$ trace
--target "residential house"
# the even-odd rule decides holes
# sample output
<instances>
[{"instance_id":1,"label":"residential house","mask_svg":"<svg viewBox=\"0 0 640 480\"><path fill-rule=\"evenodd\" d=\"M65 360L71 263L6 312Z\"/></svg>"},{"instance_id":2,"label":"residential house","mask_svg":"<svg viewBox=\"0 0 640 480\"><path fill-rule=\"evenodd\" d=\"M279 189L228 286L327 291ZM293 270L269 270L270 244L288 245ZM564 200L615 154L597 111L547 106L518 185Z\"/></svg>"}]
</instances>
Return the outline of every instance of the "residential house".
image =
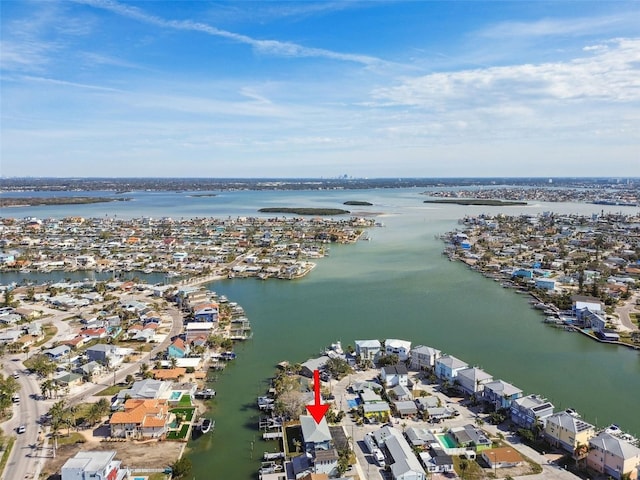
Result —
<instances>
[{"instance_id":1,"label":"residential house","mask_svg":"<svg viewBox=\"0 0 640 480\"><path fill-rule=\"evenodd\" d=\"M116 399L112 405L112 410L116 410L122 406L128 398L137 399L152 399L169 398L172 387L172 382L163 381L151 379L144 379L146 380L136 381L131 387L131 388L120 390L117 395Z\"/></svg>"},{"instance_id":2,"label":"residential house","mask_svg":"<svg viewBox=\"0 0 640 480\"><path fill-rule=\"evenodd\" d=\"M578 414L563 411L547 417L544 432L545 439L553 446L559 447L572 454L577 453L577 449L579 445L586 447L590 438L595 437L595 427L579 418Z\"/></svg>"},{"instance_id":3,"label":"residential house","mask_svg":"<svg viewBox=\"0 0 640 480\"><path fill-rule=\"evenodd\" d=\"M219 311L218 304L210 302L196 305L193 309L194 311L194 317L197 322L218 322Z\"/></svg>"},{"instance_id":4,"label":"residential house","mask_svg":"<svg viewBox=\"0 0 640 480\"><path fill-rule=\"evenodd\" d=\"M406 367L403 363L399 363L392 366L385 366L381 368L380 376L383 383L386 387L394 387L398 385L407 386L409 381L408 372Z\"/></svg>"},{"instance_id":5,"label":"residential house","mask_svg":"<svg viewBox=\"0 0 640 480\"><path fill-rule=\"evenodd\" d=\"M510 408L512 401L518 398L521 398L523 394L522 390L502 380L496 380L489 382L484 385L483 396L486 401L494 405L496 410Z\"/></svg>"},{"instance_id":6,"label":"residential house","mask_svg":"<svg viewBox=\"0 0 640 480\"><path fill-rule=\"evenodd\" d=\"M469 367L469 368L458 370L456 377L456 381L463 391L465 393L469 395L475 395L480 396L484 389L485 384L493 380L492 375L476 367Z\"/></svg>"},{"instance_id":7,"label":"residential house","mask_svg":"<svg viewBox=\"0 0 640 480\"><path fill-rule=\"evenodd\" d=\"M629 480L637 480L640 467L640 448L639 448L624 440L606 432L602 432L589 440L589 450L587 456L587 466L592 469L600 473L604 474L617 480L621 480L623 475L628 475Z\"/></svg>"},{"instance_id":8,"label":"residential house","mask_svg":"<svg viewBox=\"0 0 640 480\"><path fill-rule=\"evenodd\" d=\"M410 352L410 368L417 370L433 370L435 367L436 361L441 355L441 351L427 346L419 345L421 346L414 347Z\"/></svg>"},{"instance_id":9,"label":"residential house","mask_svg":"<svg viewBox=\"0 0 640 480\"><path fill-rule=\"evenodd\" d=\"M210 322L188 322L185 327L186 337L186 342L188 343L197 338L203 336L207 339L213 332L215 327L214 323Z\"/></svg>"},{"instance_id":10,"label":"residential house","mask_svg":"<svg viewBox=\"0 0 640 480\"><path fill-rule=\"evenodd\" d=\"M403 401L412 401L414 400L412 392L404 385L397 385L388 392L390 396L393 396L396 400Z\"/></svg>"},{"instance_id":11,"label":"residential house","mask_svg":"<svg viewBox=\"0 0 640 480\"><path fill-rule=\"evenodd\" d=\"M454 466L453 457L447 454L443 450L437 449L432 449L427 452L421 452L419 456L428 473L440 473L449 474L454 472Z\"/></svg>"},{"instance_id":12,"label":"residential house","mask_svg":"<svg viewBox=\"0 0 640 480\"><path fill-rule=\"evenodd\" d=\"M411 348L411 342L403 340L395 339L385 339L385 354L390 355L394 354L397 355L400 362L404 362L409 359Z\"/></svg>"},{"instance_id":13,"label":"residential house","mask_svg":"<svg viewBox=\"0 0 640 480\"><path fill-rule=\"evenodd\" d=\"M359 395L362 403L363 413L366 419L371 422L384 422L388 421L391 412L389 404L383 400L381 396L376 393L372 390L366 388L361 391Z\"/></svg>"},{"instance_id":14,"label":"residential house","mask_svg":"<svg viewBox=\"0 0 640 480\"><path fill-rule=\"evenodd\" d=\"M124 359L124 355L119 355L119 349L117 346L108 344L96 344L86 349L85 353L89 361L94 361L106 366L113 367L121 364Z\"/></svg>"},{"instance_id":15,"label":"residential house","mask_svg":"<svg viewBox=\"0 0 640 480\"><path fill-rule=\"evenodd\" d=\"M482 458L491 469L517 467L525 464L525 460L518 451L511 447L500 447L484 450L481 454Z\"/></svg>"},{"instance_id":16,"label":"residential house","mask_svg":"<svg viewBox=\"0 0 640 480\"><path fill-rule=\"evenodd\" d=\"M68 357L71 351L70 347L66 345L61 345L44 351L43 354L45 355L55 362L59 362Z\"/></svg>"},{"instance_id":17,"label":"residential house","mask_svg":"<svg viewBox=\"0 0 640 480\"><path fill-rule=\"evenodd\" d=\"M572 309L575 315L579 317L583 312L588 311L597 313L604 312L604 305L599 298L579 295L575 295L571 297L572 303Z\"/></svg>"},{"instance_id":18,"label":"residential house","mask_svg":"<svg viewBox=\"0 0 640 480\"><path fill-rule=\"evenodd\" d=\"M95 361L91 361L87 363L79 366L74 369L74 373L80 374L87 381L92 381L96 377L104 373L105 369L103 365Z\"/></svg>"},{"instance_id":19,"label":"residential house","mask_svg":"<svg viewBox=\"0 0 640 480\"><path fill-rule=\"evenodd\" d=\"M414 401L395 401L393 403L395 411L400 418L412 417L418 413L418 409Z\"/></svg>"},{"instance_id":20,"label":"residential house","mask_svg":"<svg viewBox=\"0 0 640 480\"><path fill-rule=\"evenodd\" d=\"M365 361L367 360L373 362L381 352L381 344L379 340L355 340L355 349L356 355L360 357L361 361Z\"/></svg>"},{"instance_id":21,"label":"residential house","mask_svg":"<svg viewBox=\"0 0 640 480\"><path fill-rule=\"evenodd\" d=\"M510 413L511 413L511 419L517 426L531 429L538 425L543 428L546 423L546 419L553 414L554 406L552 403L537 395L534 394L518 398L512 401Z\"/></svg>"},{"instance_id":22,"label":"residential house","mask_svg":"<svg viewBox=\"0 0 640 480\"><path fill-rule=\"evenodd\" d=\"M61 469L61 480L122 480L129 478L130 472L126 467L121 467L121 461L115 460L116 451L80 451L73 457L67 460Z\"/></svg>"},{"instance_id":23,"label":"residential house","mask_svg":"<svg viewBox=\"0 0 640 480\"><path fill-rule=\"evenodd\" d=\"M156 400L128 399L124 404L124 410L113 413L110 420L111 436L119 438L145 439L156 438L164 438L167 433L170 417L166 400Z\"/></svg>"},{"instance_id":24,"label":"residential house","mask_svg":"<svg viewBox=\"0 0 640 480\"><path fill-rule=\"evenodd\" d=\"M324 416L318 424L311 415L300 415L300 421L304 443L305 451L312 454L318 450L328 450L332 448L332 438L326 418Z\"/></svg>"},{"instance_id":25,"label":"residential house","mask_svg":"<svg viewBox=\"0 0 640 480\"><path fill-rule=\"evenodd\" d=\"M448 381L449 383L453 383L459 371L469 367L467 363L451 355L444 355L436 360L435 373L437 377L443 381Z\"/></svg>"},{"instance_id":26,"label":"residential house","mask_svg":"<svg viewBox=\"0 0 640 480\"><path fill-rule=\"evenodd\" d=\"M473 447L477 453L478 452L490 448L492 444L490 439L485 434L483 431L470 424L468 424L461 427L453 428L449 431L461 447Z\"/></svg>"},{"instance_id":27,"label":"residential house","mask_svg":"<svg viewBox=\"0 0 640 480\"><path fill-rule=\"evenodd\" d=\"M338 464L339 456L337 451L334 447L327 450L315 450L313 456L314 473L319 474L325 474L331 477L336 477L338 472Z\"/></svg>"},{"instance_id":28,"label":"residential house","mask_svg":"<svg viewBox=\"0 0 640 480\"><path fill-rule=\"evenodd\" d=\"M399 430L388 426L385 426L373 433L377 443L381 447L385 447L391 459L390 468L393 480L426 480L426 474L418 459L407 441Z\"/></svg>"},{"instance_id":29,"label":"residential house","mask_svg":"<svg viewBox=\"0 0 640 480\"><path fill-rule=\"evenodd\" d=\"M312 358L301 364L301 369L300 374L304 376L309 378L313 378L313 374L314 370L322 370L326 364L329 359L329 357L325 355L316 358Z\"/></svg>"},{"instance_id":30,"label":"residential house","mask_svg":"<svg viewBox=\"0 0 640 480\"><path fill-rule=\"evenodd\" d=\"M167 356L170 358L183 358L188 355L189 351L188 345L181 338L177 337L169 346L167 349Z\"/></svg>"},{"instance_id":31,"label":"residential house","mask_svg":"<svg viewBox=\"0 0 640 480\"><path fill-rule=\"evenodd\" d=\"M422 449L424 450L430 448L431 445L438 445L438 442L434 434L426 428L414 427L407 427L404 433L407 439L414 448Z\"/></svg>"}]
</instances>

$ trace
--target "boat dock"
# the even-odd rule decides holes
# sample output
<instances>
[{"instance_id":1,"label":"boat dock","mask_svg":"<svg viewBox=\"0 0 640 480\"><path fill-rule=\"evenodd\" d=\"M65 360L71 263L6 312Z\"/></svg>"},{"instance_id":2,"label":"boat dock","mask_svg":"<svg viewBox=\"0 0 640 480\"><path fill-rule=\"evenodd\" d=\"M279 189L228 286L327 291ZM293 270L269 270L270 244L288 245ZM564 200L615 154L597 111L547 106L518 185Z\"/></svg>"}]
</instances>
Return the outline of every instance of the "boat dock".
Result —
<instances>
[{"instance_id":1,"label":"boat dock","mask_svg":"<svg viewBox=\"0 0 640 480\"><path fill-rule=\"evenodd\" d=\"M277 432L265 432L261 437L265 440L271 440L283 438L283 434L281 430Z\"/></svg>"}]
</instances>

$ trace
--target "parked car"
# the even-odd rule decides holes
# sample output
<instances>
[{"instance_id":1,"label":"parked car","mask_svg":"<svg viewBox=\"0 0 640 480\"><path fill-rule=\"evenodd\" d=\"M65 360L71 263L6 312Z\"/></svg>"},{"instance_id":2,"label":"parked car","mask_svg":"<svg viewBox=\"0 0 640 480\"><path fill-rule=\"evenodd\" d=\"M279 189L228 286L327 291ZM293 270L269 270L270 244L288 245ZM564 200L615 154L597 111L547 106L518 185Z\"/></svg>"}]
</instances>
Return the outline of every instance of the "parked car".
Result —
<instances>
[{"instance_id":1,"label":"parked car","mask_svg":"<svg viewBox=\"0 0 640 480\"><path fill-rule=\"evenodd\" d=\"M20 425L17 429L17 433L20 434L25 433L26 429L26 426L24 425Z\"/></svg>"}]
</instances>

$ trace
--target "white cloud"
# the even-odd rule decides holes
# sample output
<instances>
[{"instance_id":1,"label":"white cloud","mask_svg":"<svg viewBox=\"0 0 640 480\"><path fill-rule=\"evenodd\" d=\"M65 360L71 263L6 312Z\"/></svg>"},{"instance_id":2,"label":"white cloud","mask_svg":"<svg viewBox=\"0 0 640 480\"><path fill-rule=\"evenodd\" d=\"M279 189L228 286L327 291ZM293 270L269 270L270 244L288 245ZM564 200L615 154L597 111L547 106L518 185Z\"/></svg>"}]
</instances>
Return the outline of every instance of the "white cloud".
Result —
<instances>
[{"instance_id":1,"label":"white cloud","mask_svg":"<svg viewBox=\"0 0 640 480\"><path fill-rule=\"evenodd\" d=\"M466 108L475 105L533 103L542 101L587 99L614 102L640 101L640 39L617 39L610 48L591 51L595 54L564 63L527 64L439 73L407 79L397 86L373 90L373 97L384 105L400 105L439 109Z\"/></svg>"},{"instance_id":2,"label":"white cloud","mask_svg":"<svg viewBox=\"0 0 640 480\"><path fill-rule=\"evenodd\" d=\"M204 33L224 38L253 47L256 51L267 54L294 57L311 57L322 58L359 63L368 66L387 63L382 60L371 56L343 53L317 48L306 47L290 42L285 42L277 40L265 40L255 39L249 36L220 29L202 22L196 22L188 20L167 20L155 15L149 14L140 9L109 0L76 0L77 2L108 10L120 15L160 27Z\"/></svg>"},{"instance_id":3,"label":"white cloud","mask_svg":"<svg viewBox=\"0 0 640 480\"><path fill-rule=\"evenodd\" d=\"M571 36L581 36L614 31L618 31L622 28L631 28L637 31L637 26L640 22L640 13L629 11L622 14L593 17L575 17L564 19L545 19L529 22L516 22L512 21L495 24L477 32L478 36L487 38L502 39L524 38L528 37Z\"/></svg>"}]
</instances>

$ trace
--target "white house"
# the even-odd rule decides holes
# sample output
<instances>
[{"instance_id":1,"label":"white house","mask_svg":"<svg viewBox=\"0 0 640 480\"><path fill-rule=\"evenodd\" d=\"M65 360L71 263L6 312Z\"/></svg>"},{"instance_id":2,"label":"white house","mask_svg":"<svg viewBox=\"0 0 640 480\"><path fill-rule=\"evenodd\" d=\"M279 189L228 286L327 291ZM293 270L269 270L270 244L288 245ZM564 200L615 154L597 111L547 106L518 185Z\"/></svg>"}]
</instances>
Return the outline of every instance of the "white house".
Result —
<instances>
[{"instance_id":1,"label":"white house","mask_svg":"<svg viewBox=\"0 0 640 480\"><path fill-rule=\"evenodd\" d=\"M121 461L115 460L116 451L80 451L73 457L66 461L61 470L61 480L122 480L129 477L130 473L128 469L121 467Z\"/></svg>"},{"instance_id":2,"label":"white house","mask_svg":"<svg viewBox=\"0 0 640 480\"><path fill-rule=\"evenodd\" d=\"M403 340L395 339L385 339L385 353L388 355L394 354L398 355L399 361L403 362L409 359L410 352L411 348L411 342Z\"/></svg>"},{"instance_id":3,"label":"white house","mask_svg":"<svg viewBox=\"0 0 640 480\"><path fill-rule=\"evenodd\" d=\"M386 387L394 387L398 385L407 386L408 384L408 372L404 364L400 363L392 366L385 366L381 368L381 378L383 382Z\"/></svg>"},{"instance_id":4,"label":"white house","mask_svg":"<svg viewBox=\"0 0 640 480\"><path fill-rule=\"evenodd\" d=\"M427 346L420 345L410 350L410 367L415 370L431 370L435 368L436 361L441 355L441 351Z\"/></svg>"},{"instance_id":5,"label":"white house","mask_svg":"<svg viewBox=\"0 0 640 480\"><path fill-rule=\"evenodd\" d=\"M481 394L484 389L485 384L492 381L493 377L483 370L476 367L470 367L465 369L460 370L457 372L456 381L465 393L469 395Z\"/></svg>"},{"instance_id":6,"label":"white house","mask_svg":"<svg viewBox=\"0 0 640 480\"><path fill-rule=\"evenodd\" d=\"M379 354L381 350L381 344L379 340L355 340L355 347L356 355L360 357L362 361L367 360L374 361Z\"/></svg>"}]
</instances>

